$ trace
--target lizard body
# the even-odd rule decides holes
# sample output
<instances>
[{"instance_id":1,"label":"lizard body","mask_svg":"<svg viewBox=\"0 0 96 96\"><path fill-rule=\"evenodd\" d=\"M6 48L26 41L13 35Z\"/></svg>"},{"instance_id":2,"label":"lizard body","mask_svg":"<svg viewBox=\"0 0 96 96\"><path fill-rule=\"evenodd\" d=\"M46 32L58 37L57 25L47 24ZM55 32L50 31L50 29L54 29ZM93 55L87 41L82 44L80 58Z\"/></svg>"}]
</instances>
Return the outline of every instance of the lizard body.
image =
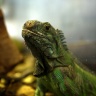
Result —
<instances>
[{"instance_id":1,"label":"lizard body","mask_svg":"<svg viewBox=\"0 0 96 96\"><path fill-rule=\"evenodd\" d=\"M56 96L96 96L96 79L95 75L94 75L89 72L85 70L77 64L78 62L77 63L74 57L73 57L67 48L66 44L65 44L63 32L62 32L59 30L54 28L50 23L46 22L43 23L39 21L35 20L30 20L26 22L25 23L23 27L22 34L22 35L25 40L26 44L31 51L34 56L35 57L37 58L37 62L36 62L34 71L33 75L37 77L37 82L38 86L35 93L35 96L45 96L45 93L48 91L52 92Z\"/></svg>"}]
</instances>

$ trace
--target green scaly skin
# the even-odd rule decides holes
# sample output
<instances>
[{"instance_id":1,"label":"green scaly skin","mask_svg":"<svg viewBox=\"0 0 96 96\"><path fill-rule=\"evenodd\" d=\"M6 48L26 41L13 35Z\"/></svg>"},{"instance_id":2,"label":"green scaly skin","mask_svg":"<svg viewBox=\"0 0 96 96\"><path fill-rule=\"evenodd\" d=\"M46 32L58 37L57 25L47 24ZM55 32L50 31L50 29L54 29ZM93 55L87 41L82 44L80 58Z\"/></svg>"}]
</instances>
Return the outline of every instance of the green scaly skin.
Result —
<instances>
[{"instance_id":1,"label":"green scaly skin","mask_svg":"<svg viewBox=\"0 0 96 96\"><path fill-rule=\"evenodd\" d=\"M54 93L54 96L96 96L96 79L95 75L94 75L80 67L78 63L75 59L71 54L67 48L66 44L64 42L64 37L61 31L57 29L54 28L50 23L46 22L43 23L39 21L35 20L30 20L26 22L25 23L23 27L22 34L22 35L26 43L26 44L31 51L35 58L37 58L37 62L36 62L34 71L33 75L37 77L37 80L38 86L35 93L35 96L45 96L45 93L48 91Z\"/></svg>"}]
</instances>

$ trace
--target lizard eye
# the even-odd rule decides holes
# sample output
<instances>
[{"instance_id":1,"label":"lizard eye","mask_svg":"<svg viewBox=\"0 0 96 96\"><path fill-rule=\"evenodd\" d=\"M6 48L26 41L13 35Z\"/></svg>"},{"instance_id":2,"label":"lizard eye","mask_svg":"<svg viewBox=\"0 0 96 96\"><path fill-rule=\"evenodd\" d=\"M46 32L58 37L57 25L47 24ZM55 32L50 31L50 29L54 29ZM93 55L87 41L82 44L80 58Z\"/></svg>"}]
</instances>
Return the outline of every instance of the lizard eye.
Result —
<instances>
[{"instance_id":1,"label":"lizard eye","mask_svg":"<svg viewBox=\"0 0 96 96\"><path fill-rule=\"evenodd\" d=\"M50 25L46 25L45 28L47 30L49 30L50 29Z\"/></svg>"}]
</instances>

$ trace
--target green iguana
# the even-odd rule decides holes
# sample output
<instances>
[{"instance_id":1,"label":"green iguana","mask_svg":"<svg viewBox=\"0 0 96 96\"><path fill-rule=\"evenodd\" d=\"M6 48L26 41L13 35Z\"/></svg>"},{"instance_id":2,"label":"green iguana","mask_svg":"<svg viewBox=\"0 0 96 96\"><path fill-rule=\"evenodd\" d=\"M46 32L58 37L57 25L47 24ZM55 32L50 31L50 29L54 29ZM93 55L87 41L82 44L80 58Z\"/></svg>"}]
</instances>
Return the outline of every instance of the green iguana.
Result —
<instances>
[{"instance_id":1,"label":"green iguana","mask_svg":"<svg viewBox=\"0 0 96 96\"><path fill-rule=\"evenodd\" d=\"M96 76L87 71L83 68L79 66L74 58L69 51L66 45L66 41L65 43L63 32L62 32L59 30L54 28L50 23L46 22L43 23L39 21L35 20L30 20L26 22L25 23L23 27L22 34L22 35L28 47L31 51L35 58L36 56L37 60L33 74L33 75L37 77L37 80L38 86L35 93L35 96L45 96L45 93L48 91L54 93L54 96L96 96Z\"/></svg>"}]
</instances>

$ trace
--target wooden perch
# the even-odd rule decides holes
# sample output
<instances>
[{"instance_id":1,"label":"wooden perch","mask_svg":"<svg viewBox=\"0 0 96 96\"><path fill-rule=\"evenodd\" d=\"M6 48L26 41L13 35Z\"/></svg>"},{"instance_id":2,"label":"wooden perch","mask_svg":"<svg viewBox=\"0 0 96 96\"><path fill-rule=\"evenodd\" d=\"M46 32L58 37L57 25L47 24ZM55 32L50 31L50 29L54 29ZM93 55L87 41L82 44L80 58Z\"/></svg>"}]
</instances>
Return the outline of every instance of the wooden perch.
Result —
<instances>
[{"instance_id":1,"label":"wooden perch","mask_svg":"<svg viewBox=\"0 0 96 96\"><path fill-rule=\"evenodd\" d=\"M0 10L0 76L8 71L10 71L11 68L17 64L22 60L23 60L23 58L22 53L21 55L17 48L15 44L13 43L8 34L4 21L4 17L2 13L2 10Z\"/></svg>"}]
</instances>

